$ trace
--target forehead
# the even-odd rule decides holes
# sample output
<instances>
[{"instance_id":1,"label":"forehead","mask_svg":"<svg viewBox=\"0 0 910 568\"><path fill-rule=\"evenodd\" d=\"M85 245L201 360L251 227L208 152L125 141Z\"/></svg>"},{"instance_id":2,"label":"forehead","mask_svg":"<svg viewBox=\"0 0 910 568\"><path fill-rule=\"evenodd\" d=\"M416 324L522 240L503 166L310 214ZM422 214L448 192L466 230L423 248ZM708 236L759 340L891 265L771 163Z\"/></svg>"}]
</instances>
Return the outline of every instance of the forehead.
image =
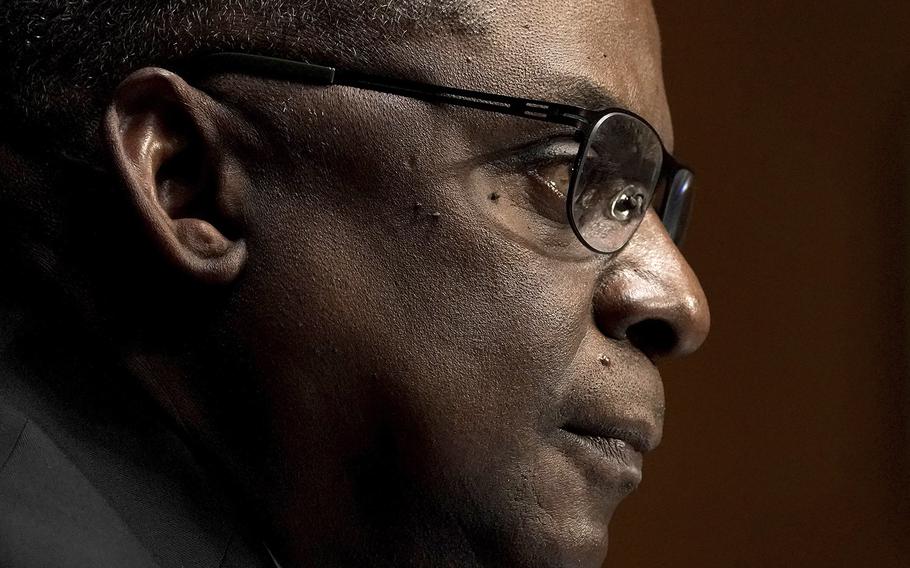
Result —
<instances>
[{"instance_id":1,"label":"forehead","mask_svg":"<svg viewBox=\"0 0 910 568\"><path fill-rule=\"evenodd\" d=\"M416 79L513 95L550 100L594 108L602 107L609 98L647 118L658 130L668 144L673 142L661 71L659 33L650 0L562 0L535 0L478 2L441 2L448 12L424 15L439 18L434 29L428 21L421 24L421 34L402 34L387 46L400 72Z\"/></svg>"}]
</instances>

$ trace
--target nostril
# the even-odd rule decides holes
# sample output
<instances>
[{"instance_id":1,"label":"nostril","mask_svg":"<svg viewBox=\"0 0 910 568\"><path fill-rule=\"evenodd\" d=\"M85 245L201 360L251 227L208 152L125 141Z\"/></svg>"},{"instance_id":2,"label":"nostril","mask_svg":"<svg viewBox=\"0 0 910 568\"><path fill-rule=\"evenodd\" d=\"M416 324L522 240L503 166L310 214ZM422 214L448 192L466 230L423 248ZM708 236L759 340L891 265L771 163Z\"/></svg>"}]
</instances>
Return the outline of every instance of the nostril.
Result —
<instances>
[{"instance_id":1,"label":"nostril","mask_svg":"<svg viewBox=\"0 0 910 568\"><path fill-rule=\"evenodd\" d=\"M672 325L663 319L647 319L634 324L627 328L626 335L631 344L641 351L647 356L652 359L669 354L675 350L679 340L678 335Z\"/></svg>"}]
</instances>

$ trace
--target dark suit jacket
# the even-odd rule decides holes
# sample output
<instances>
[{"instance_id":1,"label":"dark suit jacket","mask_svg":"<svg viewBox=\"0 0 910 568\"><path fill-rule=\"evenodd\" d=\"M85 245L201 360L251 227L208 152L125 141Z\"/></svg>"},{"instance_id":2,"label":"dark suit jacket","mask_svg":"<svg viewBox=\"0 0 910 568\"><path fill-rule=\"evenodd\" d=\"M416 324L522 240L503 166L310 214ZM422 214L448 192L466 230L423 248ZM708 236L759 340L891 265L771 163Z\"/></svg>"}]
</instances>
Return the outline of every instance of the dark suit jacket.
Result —
<instances>
[{"instance_id":1,"label":"dark suit jacket","mask_svg":"<svg viewBox=\"0 0 910 568\"><path fill-rule=\"evenodd\" d=\"M58 391L36 388L7 370L0 369L0 568L261 568L275 568L265 548L238 519L221 490L207 477L179 436L150 413L141 412L142 403L109 415L104 397L80 397L78 389Z\"/></svg>"}]
</instances>

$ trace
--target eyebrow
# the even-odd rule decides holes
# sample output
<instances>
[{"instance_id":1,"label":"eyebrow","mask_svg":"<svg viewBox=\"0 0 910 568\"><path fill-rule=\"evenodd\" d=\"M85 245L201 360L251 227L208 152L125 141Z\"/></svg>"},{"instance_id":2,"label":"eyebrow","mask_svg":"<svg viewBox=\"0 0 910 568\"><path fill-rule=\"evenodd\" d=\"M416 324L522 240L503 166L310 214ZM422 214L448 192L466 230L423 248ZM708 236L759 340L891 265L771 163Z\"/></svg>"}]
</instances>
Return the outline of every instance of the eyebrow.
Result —
<instances>
[{"instance_id":1,"label":"eyebrow","mask_svg":"<svg viewBox=\"0 0 910 568\"><path fill-rule=\"evenodd\" d=\"M550 80L548 86L549 96L571 105L575 105L593 111L618 108L629 110L626 105L622 103L620 99L603 86L584 76L560 76Z\"/></svg>"}]
</instances>

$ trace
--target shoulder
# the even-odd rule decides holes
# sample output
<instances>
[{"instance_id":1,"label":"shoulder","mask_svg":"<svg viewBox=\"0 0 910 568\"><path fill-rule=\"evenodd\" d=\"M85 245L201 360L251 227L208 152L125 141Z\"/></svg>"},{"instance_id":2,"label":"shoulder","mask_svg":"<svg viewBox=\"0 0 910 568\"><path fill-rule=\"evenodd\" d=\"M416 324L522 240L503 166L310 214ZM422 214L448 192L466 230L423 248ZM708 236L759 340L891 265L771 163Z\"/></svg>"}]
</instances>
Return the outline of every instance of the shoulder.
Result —
<instances>
[{"instance_id":1,"label":"shoulder","mask_svg":"<svg viewBox=\"0 0 910 568\"><path fill-rule=\"evenodd\" d=\"M7 404L0 403L0 568L174 568L178 566L205 568L258 568L274 567L264 547L241 535L223 511L210 504L194 508L185 498L187 491L177 489L188 484L199 492L202 482L187 484L169 479L163 482L153 475L142 475L112 455L88 447L78 459L66 451L80 453L71 445L61 446L34 420ZM196 498L223 503L223 497L214 493ZM171 455L181 453L172 448L168 448ZM206 516L208 524L199 519Z\"/></svg>"},{"instance_id":2,"label":"shoulder","mask_svg":"<svg viewBox=\"0 0 910 568\"><path fill-rule=\"evenodd\" d=\"M117 566L156 567L156 563L142 545L135 539L119 516L42 429L13 408L0 404L0 521L0 566L23 568L50 566L69 568Z\"/></svg>"}]
</instances>

